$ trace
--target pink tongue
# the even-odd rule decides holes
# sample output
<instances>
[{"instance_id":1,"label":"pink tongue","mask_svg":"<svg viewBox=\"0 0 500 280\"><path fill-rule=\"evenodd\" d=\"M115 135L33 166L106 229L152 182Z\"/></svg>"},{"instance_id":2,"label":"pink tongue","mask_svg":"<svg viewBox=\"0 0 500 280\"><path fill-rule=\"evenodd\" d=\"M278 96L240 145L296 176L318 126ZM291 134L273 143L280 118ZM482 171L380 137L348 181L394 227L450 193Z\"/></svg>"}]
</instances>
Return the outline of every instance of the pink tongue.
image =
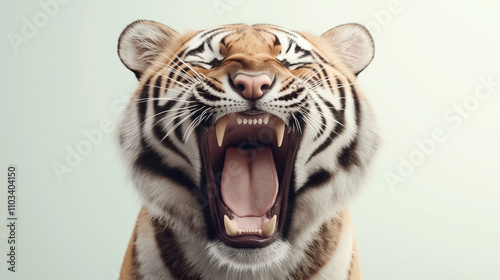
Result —
<instances>
[{"instance_id":1,"label":"pink tongue","mask_svg":"<svg viewBox=\"0 0 500 280\"><path fill-rule=\"evenodd\" d=\"M267 148L259 149L248 151L236 148L227 148L221 181L221 192L224 203L228 206L233 213L240 217L253 216L263 216L272 206L276 199L279 185L271 149Z\"/></svg>"}]
</instances>

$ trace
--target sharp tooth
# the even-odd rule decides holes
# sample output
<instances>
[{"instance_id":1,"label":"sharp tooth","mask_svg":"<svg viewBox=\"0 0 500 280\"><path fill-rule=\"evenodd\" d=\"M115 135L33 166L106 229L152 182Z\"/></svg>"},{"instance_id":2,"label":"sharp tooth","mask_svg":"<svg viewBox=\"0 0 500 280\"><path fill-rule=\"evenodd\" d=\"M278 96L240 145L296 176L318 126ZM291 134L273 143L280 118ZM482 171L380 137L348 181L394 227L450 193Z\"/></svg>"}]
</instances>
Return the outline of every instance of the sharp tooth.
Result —
<instances>
[{"instance_id":1,"label":"sharp tooth","mask_svg":"<svg viewBox=\"0 0 500 280\"><path fill-rule=\"evenodd\" d=\"M266 237L267 237L273 234L275 229L276 225L277 216L275 215L269 220L264 222L262 226L262 234Z\"/></svg>"},{"instance_id":2,"label":"sharp tooth","mask_svg":"<svg viewBox=\"0 0 500 280\"><path fill-rule=\"evenodd\" d=\"M226 231L226 233L230 236L236 236L236 235L238 232L238 222L236 221L231 221L226 214L225 216L224 214L224 223Z\"/></svg>"},{"instance_id":3,"label":"sharp tooth","mask_svg":"<svg viewBox=\"0 0 500 280\"><path fill-rule=\"evenodd\" d=\"M226 116L222 116L224 117L219 118L216 123L216 135L219 148L220 147L221 147L223 141L226 128L228 121L228 117Z\"/></svg>"},{"instance_id":4,"label":"sharp tooth","mask_svg":"<svg viewBox=\"0 0 500 280\"><path fill-rule=\"evenodd\" d=\"M266 124L267 126L269 119L269 115L265 115L267 116L264 116L263 120L264 124Z\"/></svg>"},{"instance_id":5,"label":"sharp tooth","mask_svg":"<svg viewBox=\"0 0 500 280\"><path fill-rule=\"evenodd\" d=\"M237 123L240 124L242 123L242 118L238 115L236 115Z\"/></svg>"},{"instance_id":6,"label":"sharp tooth","mask_svg":"<svg viewBox=\"0 0 500 280\"><path fill-rule=\"evenodd\" d=\"M275 130L277 142L278 147L281 147L283 140L285 125L283 121L281 119L277 118L274 123Z\"/></svg>"}]
</instances>

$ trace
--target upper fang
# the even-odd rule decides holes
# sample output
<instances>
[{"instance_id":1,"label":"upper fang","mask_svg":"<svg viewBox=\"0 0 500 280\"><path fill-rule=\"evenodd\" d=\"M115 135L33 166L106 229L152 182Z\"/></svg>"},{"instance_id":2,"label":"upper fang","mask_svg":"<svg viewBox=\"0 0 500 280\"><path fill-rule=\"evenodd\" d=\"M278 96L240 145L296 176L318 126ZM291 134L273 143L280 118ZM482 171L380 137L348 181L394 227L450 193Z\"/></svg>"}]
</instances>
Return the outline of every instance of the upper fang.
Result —
<instances>
[{"instance_id":1,"label":"upper fang","mask_svg":"<svg viewBox=\"0 0 500 280\"><path fill-rule=\"evenodd\" d=\"M221 147L223 142L225 132L228 121L228 117L226 116L222 116L224 117L219 118L216 123L216 134L218 146Z\"/></svg>"},{"instance_id":2,"label":"upper fang","mask_svg":"<svg viewBox=\"0 0 500 280\"><path fill-rule=\"evenodd\" d=\"M284 121L278 118L277 118L274 123L276 136L277 142L277 146L280 147L281 147L283 140L284 133L285 127Z\"/></svg>"}]
</instances>

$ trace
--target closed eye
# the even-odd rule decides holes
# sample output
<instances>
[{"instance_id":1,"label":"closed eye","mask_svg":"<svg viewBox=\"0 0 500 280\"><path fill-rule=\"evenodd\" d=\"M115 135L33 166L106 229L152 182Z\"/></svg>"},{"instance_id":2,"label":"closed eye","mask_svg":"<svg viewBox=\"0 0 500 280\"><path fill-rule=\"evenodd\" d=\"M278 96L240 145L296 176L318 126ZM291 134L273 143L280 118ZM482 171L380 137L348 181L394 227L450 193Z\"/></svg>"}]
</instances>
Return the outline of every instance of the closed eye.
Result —
<instances>
[{"instance_id":1,"label":"closed eye","mask_svg":"<svg viewBox=\"0 0 500 280\"><path fill-rule=\"evenodd\" d=\"M313 63L314 62L308 61L290 62L286 59L282 59L284 60L278 60L283 66L289 69L293 70L305 65Z\"/></svg>"}]
</instances>

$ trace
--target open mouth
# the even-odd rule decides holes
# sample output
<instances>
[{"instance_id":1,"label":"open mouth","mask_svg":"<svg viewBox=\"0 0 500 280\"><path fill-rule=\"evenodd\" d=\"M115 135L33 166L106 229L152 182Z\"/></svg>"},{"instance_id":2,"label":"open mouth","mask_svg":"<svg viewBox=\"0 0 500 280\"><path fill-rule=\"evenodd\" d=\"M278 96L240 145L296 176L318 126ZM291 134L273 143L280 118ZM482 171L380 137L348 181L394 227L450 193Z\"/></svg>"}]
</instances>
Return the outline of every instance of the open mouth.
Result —
<instances>
[{"instance_id":1,"label":"open mouth","mask_svg":"<svg viewBox=\"0 0 500 280\"><path fill-rule=\"evenodd\" d=\"M297 147L297 133L290 131L281 119L271 114L255 110L238 113L232 113L218 119L215 126L211 127L203 137L203 155L206 168L207 182L207 189L212 220L218 236L225 244L235 247L263 247L269 245L278 238L283 227L287 210L287 202L293 164Z\"/></svg>"}]
</instances>

